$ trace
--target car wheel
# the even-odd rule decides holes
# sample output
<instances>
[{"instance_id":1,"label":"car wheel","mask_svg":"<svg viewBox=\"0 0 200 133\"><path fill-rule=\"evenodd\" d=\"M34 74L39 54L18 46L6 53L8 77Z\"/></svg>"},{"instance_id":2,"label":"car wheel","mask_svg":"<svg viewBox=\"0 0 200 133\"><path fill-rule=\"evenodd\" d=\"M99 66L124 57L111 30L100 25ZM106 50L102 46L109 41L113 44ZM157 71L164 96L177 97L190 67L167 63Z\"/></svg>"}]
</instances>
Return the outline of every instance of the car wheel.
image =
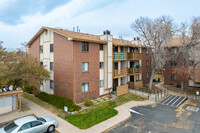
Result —
<instances>
[{"instance_id":1,"label":"car wheel","mask_svg":"<svg viewBox=\"0 0 200 133\"><path fill-rule=\"evenodd\" d=\"M49 132L47 133L53 133L51 132L55 131L55 127L56 126L53 125L49 126L47 131Z\"/></svg>"}]
</instances>

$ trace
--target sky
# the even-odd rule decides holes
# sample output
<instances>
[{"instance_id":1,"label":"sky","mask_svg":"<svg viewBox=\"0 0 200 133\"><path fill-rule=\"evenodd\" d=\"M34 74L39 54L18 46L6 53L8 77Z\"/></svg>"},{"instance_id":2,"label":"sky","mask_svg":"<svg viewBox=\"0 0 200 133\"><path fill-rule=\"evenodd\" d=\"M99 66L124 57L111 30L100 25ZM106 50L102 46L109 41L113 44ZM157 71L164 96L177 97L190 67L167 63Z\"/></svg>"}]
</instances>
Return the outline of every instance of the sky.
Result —
<instances>
[{"instance_id":1,"label":"sky","mask_svg":"<svg viewBox=\"0 0 200 133\"><path fill-rule=\"evenodd\" d=\"M86 33L101 35L104 30L110 30L112 35L117 39L120 35L124 39L132 40L137 34L132 30L130 26L135 20L141 16L146 17L155 18L164 15L171 16L176 23L187 22L189 23L193 17L200 16L199 8L200 2L199 0L0 0L0 41L4 41L3 46L9 49L13 49L21 47L21 43L28 42L42 26L45 26L64 29L73 30L73 27L79 26L81 32Z\"/></svg>"}]
</instances>

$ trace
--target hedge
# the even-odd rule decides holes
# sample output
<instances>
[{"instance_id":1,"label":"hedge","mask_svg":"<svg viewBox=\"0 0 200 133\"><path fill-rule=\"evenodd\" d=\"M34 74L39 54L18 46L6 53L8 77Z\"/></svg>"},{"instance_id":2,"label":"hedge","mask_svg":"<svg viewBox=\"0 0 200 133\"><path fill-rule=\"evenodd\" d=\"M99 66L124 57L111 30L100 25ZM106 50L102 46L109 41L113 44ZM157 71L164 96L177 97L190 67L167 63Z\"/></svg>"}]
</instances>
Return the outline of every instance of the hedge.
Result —
<instances>
[{"instance_id":1,"label":"hedge","mask_svg":"<svg viewBox=\"0 0 200 133\"><path fill-rule=\"evenodd\" d=\"M53 105L57 107L57 108L64 109L65 103L65 99L66 98L59 96L48 94L44 92L40 92L40 93L35 94L35 96L48 103ZM78 105L74 104L73 103L70 99L66 99L66 104L68 108L69 113L70 112L78 111L82 108Z\"/></svg>"}]
</instances>

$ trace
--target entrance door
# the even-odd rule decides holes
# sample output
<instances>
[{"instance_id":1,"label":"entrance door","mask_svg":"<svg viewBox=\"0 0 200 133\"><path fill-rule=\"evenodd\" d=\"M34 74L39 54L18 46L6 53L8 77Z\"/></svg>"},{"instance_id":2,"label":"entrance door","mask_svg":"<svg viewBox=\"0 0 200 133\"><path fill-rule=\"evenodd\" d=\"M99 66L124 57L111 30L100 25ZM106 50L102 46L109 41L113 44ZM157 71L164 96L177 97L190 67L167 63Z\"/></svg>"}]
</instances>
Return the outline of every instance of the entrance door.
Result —
<instances>
[{"instance_id":1,"label":"entrance door","mask_svg":"<svg viewBox=\"0 0 200 133\"><path fill-rule=\"evenodd\" d=\"M130 81L133 82L134 82L134 76L130 76Z\"/></svg>"},{"instance_id":2,"label":"entrance door","mask_svg":"<svg viewBox=\"0 0 200 133\"><path fill-rule=\"evenodd\" d=\"M134 62L130 62L130 68L133 68L134 66Z\"/></svg>"},{"instance_id":3,"label":"entrance door","mask_svg":"<svg viewBox=\"0 0 200 133\"><path fill-rule=\"evenodd\" d=\"M113 84L113 91L116 91L118 84L118 79L114 79Z\"/></svg>"}]
</instances>

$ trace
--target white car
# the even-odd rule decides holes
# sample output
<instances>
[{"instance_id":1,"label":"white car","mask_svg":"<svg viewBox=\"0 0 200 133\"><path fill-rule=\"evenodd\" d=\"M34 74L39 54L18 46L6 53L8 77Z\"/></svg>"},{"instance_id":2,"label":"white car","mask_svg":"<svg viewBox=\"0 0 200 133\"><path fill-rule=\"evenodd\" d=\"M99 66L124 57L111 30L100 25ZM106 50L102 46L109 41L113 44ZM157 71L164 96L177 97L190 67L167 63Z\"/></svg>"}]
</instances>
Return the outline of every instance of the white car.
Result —
<instances>
[{"instance_id":1,"label":"white car","mask_svg":"<svg viewBox=\"0 0 200 133\"><path fill-rule=\"evenodd\" d=\"M25 116L27 117L20 118L10 123L5 125L4 127L0 128L0 133L38 133L51 132L55 131L55 128L58 127L58 123L56 119L52 117L48 116L37 117L33 116Z\"/></svg>"}]
</instances>

